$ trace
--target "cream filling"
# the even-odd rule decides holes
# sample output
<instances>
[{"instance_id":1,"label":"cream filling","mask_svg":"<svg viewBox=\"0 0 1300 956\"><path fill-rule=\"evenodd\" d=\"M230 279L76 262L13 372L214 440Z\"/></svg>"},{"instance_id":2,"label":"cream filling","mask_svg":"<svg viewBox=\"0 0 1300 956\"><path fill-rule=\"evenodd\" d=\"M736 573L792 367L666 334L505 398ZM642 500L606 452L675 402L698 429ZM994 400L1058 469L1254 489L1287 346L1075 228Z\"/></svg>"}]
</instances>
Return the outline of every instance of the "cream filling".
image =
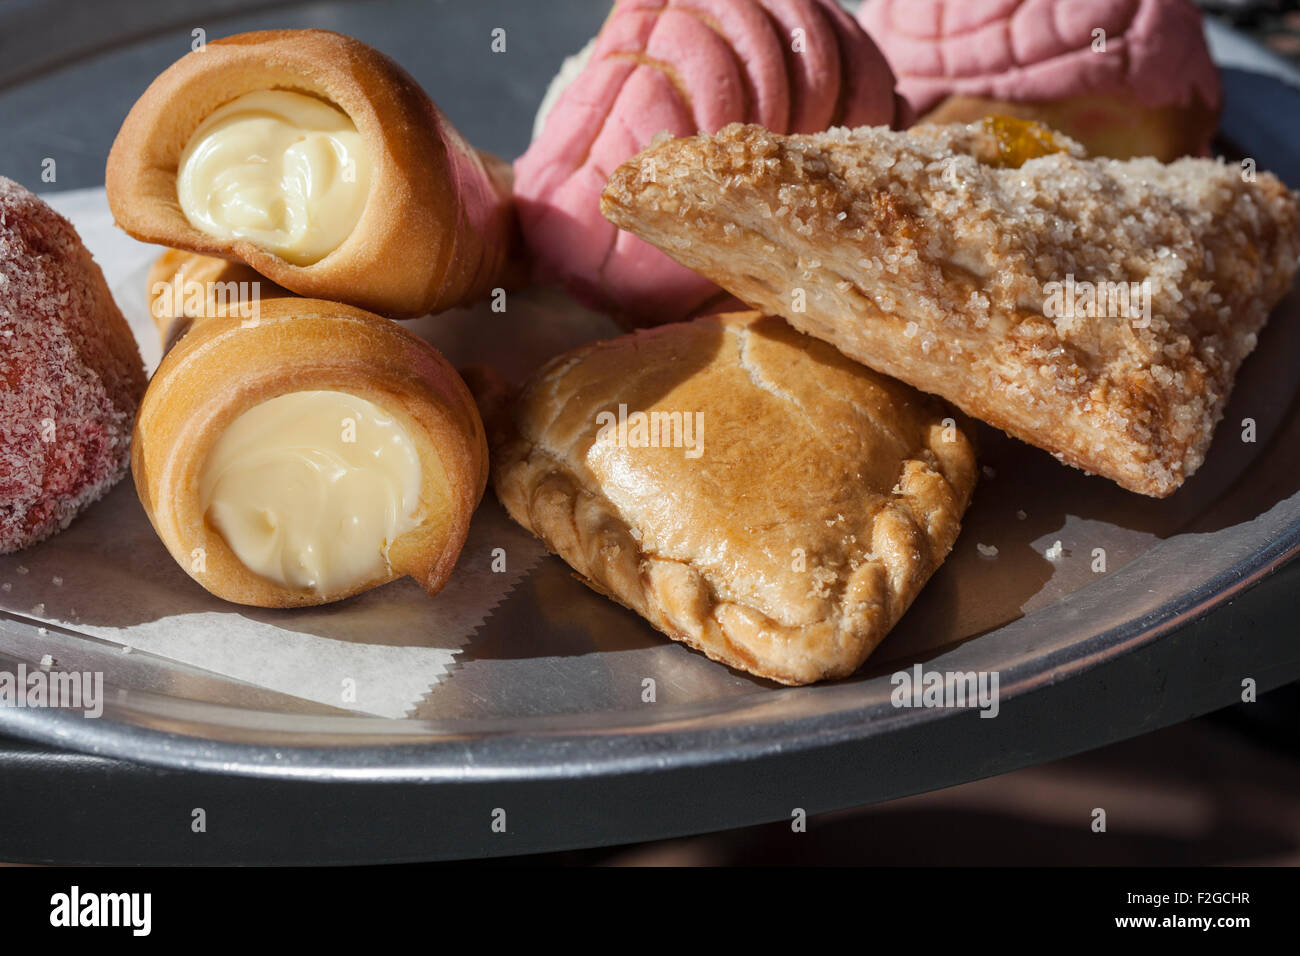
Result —
<instances>
[{"instance_id":1,"label":"cream filling","mask_svg":"<svg viewBox=\"0 0 1300 956\"><path fill-rule=\"evenodd\" d=\"M206 518L246 568L281 586L332 595L389 574L388 549L397 538L417 525L422 475L418 452L404 428L376 404L340 391L298 391L275 397L239 415L219 438L205 460L200 475L200 504Z\"/></svg>"},{"instance_id":2,"label":"cream filling","mask_svg":"<svg viewBox=\"0 0 1300 956\"><path fill-rule=\"evenodd\" d=\"M220 239L244 238L296 265L309 265L325 257L347 239L359 221L366 202L371 171L361 138L350 118L336 107L313 97L285 90L266 90L243 95L216 110L192 136L181 157L177 177L177 195L182 210L193 227Z\"/></svg>"}]
</instances>

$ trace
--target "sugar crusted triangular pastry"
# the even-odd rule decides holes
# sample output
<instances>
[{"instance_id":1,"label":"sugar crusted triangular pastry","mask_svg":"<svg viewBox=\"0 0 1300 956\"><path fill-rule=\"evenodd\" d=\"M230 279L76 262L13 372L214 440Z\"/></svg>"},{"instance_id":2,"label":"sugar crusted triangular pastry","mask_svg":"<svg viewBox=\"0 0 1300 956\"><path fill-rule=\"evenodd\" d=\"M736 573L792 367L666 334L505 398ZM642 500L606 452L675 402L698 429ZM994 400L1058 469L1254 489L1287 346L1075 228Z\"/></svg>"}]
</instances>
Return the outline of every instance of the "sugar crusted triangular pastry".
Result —
<instances>
[{"instance_id":1,"label":"sugar crusted triangular pastry","mask_svg":"<svg viewBox=\"0 0 1300 956\"><path fill-rule=\"evenodd\" d=\"M806 136L779 136L755 126L730 125L716 135L657 142L612 175L602 200L604 215L755 306L778 314L865 364L947 398L967 412L1076 465L1151 497L1169 496L1201 464L1241 363L1253 348L1269 311L1290 289L1300 252L1297 199L1276 177L1209 160L1088 160L1078 145L1038 127L991 119L983 124L917 127L905 133L867 127Z\"/></svg>"}]
</instances>

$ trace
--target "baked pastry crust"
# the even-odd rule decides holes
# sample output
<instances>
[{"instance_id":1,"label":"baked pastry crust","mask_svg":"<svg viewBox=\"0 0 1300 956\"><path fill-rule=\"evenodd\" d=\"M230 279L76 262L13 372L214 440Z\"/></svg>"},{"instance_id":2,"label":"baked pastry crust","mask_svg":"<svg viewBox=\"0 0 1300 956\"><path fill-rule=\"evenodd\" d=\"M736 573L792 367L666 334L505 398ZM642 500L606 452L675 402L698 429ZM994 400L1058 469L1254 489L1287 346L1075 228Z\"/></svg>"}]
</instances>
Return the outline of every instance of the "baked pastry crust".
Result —
<instances>
[{"instance_id":1,"label":"baked pastry crust","mask_svg":"<svg viewBox=\"0 0 1300 956\"><path fill-rule=\"evenodd\" d=\"M276 283L301 295L341 301L392 317L413 317L467 303L515 280L519 245L508 164L471 148L416 82L391 59L353 38L323 30L276 30L241 34L211 42L173 64L153 82L127 116L110 152L106 172L107 197L118 225L137 239L242 262ZM192 227L178 204L176 181L179 160L192 135L213 111L243 94L270 89L288 89L318 96L345 112L357 128L369 154L372 171L369 197L357 227L335 250L314 264L298 266L244 239L222 240Z\"/></svg>"},{"instance_id":2,"label":"baked pastry crust","mask_svg":"<svg viewBox=\"0 0 1300 956\"><path fill-rule=\"evenodd\" d=\"M1194 96L1186 105L1147 106L1134 102L1131 96L1095 94L1066 97L1044 102L1019 102L964 95L950 95L917 122L938 125L977 122L988 116L1005 116L1038 123L1060 131L1083 142L1090 155L1121 159L1149 156L1168 163L1182 156L1204 155L1218 127L1219 109Z\"/></svg>"},{"instance_id":3,"label":"baked pastry crust","mask_svg":"<svg viewBox=\"0 0 1300 956\"><path fill-rule=\"evenodd\" d=\"M760 313L737 313L664 326L580 348L554 360L534 377L494 430L493 483L509 514L573 567L588 585L640 614L661 632L735 668L792 685L845 676L857 669L893 626L952 547L976 479L973 448L942 403L853 363L832 348ZM622 404L633 412L702 415L702 447L635 447L604 428Z\"/></svg>"},{"instance_id":4,"label":"baked pastry crust","mask_svg":"<svg viewBox=\"0 0 1300 956\"><path fill-rule=\"evenodd\" d=\"M1164 498L1201 464L1243 358L1250 353L1270 310L1291 287L1300 250L1298 197L1268 172L1246 182L1240 168L1209 160L1087 160L1076 143L1023 162L990 162L1005 146L981 126L920 126L901 134L877 127L789 137L735 124L718 134L658 143L614 173L602 199L606 217L709 277L753 306L784 315L795 327L830 342L861 362L949 400L972 415L1136 492ZM1130 283L1150 280L1150 320L1048 314L1053 282Z\"/></svg>"},{"instance_id":5,"label":"baked pastry crust","mask_svg":"<svg viewBox=\"0 0 1300 956\"><path fill-rule=\"evenodd\" d=\"M409 574L432 595L445 585L465 541L471 517L485 490L488 458L485 432L471 395L453 368L432 346L388 320L343 304L291 297L263 303L255 325L234 316L212 317L197 323L163 359L141 403L132 441L131 468L140 500L157 533L179 564L212 594L235 603L265 607L307 606L332 602ZM339 390L371 401L398 420L417 448L422 476L420 523L388 546L388 573L335 594L282 586L247 569L204 516L199 497L200 474L209 452L228 426L246 410L280 395L303 390Z\"/></svg>"}]
</instances>

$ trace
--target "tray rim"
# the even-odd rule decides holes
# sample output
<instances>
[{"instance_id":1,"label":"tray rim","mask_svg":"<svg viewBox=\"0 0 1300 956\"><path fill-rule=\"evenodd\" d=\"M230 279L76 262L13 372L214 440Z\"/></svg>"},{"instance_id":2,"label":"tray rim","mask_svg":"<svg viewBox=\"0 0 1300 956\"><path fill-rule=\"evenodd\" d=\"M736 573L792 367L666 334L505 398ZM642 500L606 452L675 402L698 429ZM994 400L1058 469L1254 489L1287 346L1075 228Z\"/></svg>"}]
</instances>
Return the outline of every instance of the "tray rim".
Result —
<instances>
[{"instance_id":1,"label":"tray rim","mask_svg":"<svg viewBox=\"0 0 1300 956\"><path fill-rule=\"evenodd\" d=\"M671 755L671 765L699 767L748 760L791 750L835 745L906 727L961 718L961 710L882 711L878 703L801 719L751 720L732 726L690 730L617 728L607 734L562 726L591 717L590 713L539 720L536 728L525 734L463 734L415 743L358 741L325 747L302 743L248 743L111 720L117 706L106 705L104 717L94 722L68 711L0 708L0 729L33 741L165 767L271 777L351 782L545 780L653 771ZM1059 635L1055 651L1005 667L1000 699L1002 704L1080 674L1149 645L1211 614L1300 556L1300 495L1300 491L1269 509L1288 513L1282 526L1265 522L1269 542L1219 571L1200 586L1157 605L1153 610L1080 639ZM1005 625L980 639L1031 634L1046 611L1078 603L1105 603L1115 579L1103 579L1048 607ZM1151 555L1189 545L1175 536L1161 542L1126 566L1144 577L1138 584L1158 582L1161 569ZM317 726L324 720L395 726L414 735L437 722L357 716L332 718L288 716ZM969 641L928 662L959 670L975 642ZM186 701L200 712L260 713L213 703ZM764 707L771 695L752 695L762 699L732 715ZM815 688L781 688L772 695L794 695ZM178 700L136 690L139 700ZM633 745L615 755L610 739ZM10 654L0 651L0 664L17 665ZM853 681L823 687L850 688ZM165 723L186 724L173 716Z\"/></svg>"}]
</instances>

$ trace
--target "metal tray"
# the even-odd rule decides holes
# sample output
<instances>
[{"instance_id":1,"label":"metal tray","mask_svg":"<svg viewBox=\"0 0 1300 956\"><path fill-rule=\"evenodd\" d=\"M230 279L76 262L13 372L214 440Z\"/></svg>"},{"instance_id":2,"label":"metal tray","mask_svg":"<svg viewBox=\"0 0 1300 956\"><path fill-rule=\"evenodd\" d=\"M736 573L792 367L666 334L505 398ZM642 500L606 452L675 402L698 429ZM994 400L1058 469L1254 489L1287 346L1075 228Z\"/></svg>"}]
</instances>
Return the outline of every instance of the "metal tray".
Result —
<instances>
[{"instance_id":1,"label":"metal tray","mask_svg":"<svg viewBox=\"0 0 1300 956\"><path fill-rule=\"evenodd\" d=\"M30 740L159 766L268 777L360 782L444 782L446 812L480 813L484 786L523 794L537 810L574 800L607 816L578 829L554 821L531 848L680 832L776 818L794 804L822 810L958 782L1108 742L1235 702L1247 677L1263 690L1300 678L1300 654L1293 648L1295 567L1257 588L1300 551L1300 412L1294 356L1300 353L1300 297L1294 293L1275 313L1245 369L1205 467L1172 499L1154 502L1059 465L1050 456L985 428L981 456L988 469L954 553L860 675L834 684L792 690L737 674L661 637L633 615L585 589L554 557L544 560L489 617L445 679L407 720L349 715L62 630L0 617L0 670L54 656L68 670L103 670L109 692L104 717L92 721L67 711L0 709L0 731ZM154 75L188 48L191 29L201 25L213 36L271 26L321 26L355 34L406 64L474 143L512 157L525 147L534 109L562 58L580 47L599 25L606 5L578 0L542 4L498 2L332 2L290 5L223 3L224 16L200 17L202 5L144 4L153 19L115 13L115 4L101 4L72 30L58 17L32 18L29 5L0 9L0 61L15 64L0 80L0 172L33 182L49 149L60 148L60 188L96 185L117 123ZM1300 129L1278 120L1297 115L1296 71L1222 28L1213 28L1215 52L1228 69L1223 147L1300 184ZM916 662L943 671L998 671L1002 714L984 721L970 711L892 707L889 675ZM632 826L617 807L626 800L660 803ZM510 38L505 59L488 52L490 32L500 25ZM658 703L641 703L641 681L656 678ZM1256 420L1256 442L1241 441L1241 421ZM1091 570L1095 548L1106 549L1106 573ZM1059 539L1064 556L1051 562L1044 552ZM977 544L996 544L997 558L982 557Z\"/></svg>"}]
</instances>

